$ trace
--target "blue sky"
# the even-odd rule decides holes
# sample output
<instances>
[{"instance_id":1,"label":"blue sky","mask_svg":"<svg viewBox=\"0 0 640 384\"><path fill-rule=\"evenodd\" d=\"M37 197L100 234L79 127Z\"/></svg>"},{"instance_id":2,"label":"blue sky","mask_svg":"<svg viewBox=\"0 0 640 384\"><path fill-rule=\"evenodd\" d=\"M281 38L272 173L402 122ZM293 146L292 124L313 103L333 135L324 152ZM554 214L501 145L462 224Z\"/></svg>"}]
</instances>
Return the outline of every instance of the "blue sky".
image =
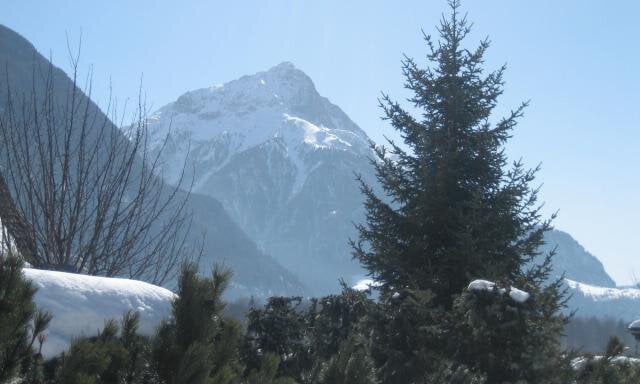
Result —
<instances>
[{"instance_id":1,"label":"blue sky","mask_svg":"<svg viewBox=\"0 0 640 384\"><path fill-rule=\"evenodd\" d=\"M446 8L445 1L289 1L285 0L223 1L63 1L3 0L0 22L19 32L61 68L68 70L66 34L74 46L82 35L81 69L94 68L93 98L104 106L111 86L120 103L127 98L136 99L141 78L148 103L157 108L173 100L186 91L225 82L243 75L264 70L283 61L291 61L313 79L319 92L338 105L376 140L393 133L381 119L376 100L382 90L399 99L406 97L399 65L403 53L422 62L426 51L420 30L431 33ZM510 156L523 159L529 165L543 164L539 176L546 213L560 210L555 226L569 232L604 263L608 272L621 284L632 283L636 274L640 280L640 252L637 245L640 208L640 172L637 161L640 156L640 75L638 71L640 31L640 3L631 0L614 2L569 0L555 1L466 0L462 9L475 24L469 40L470 45L488 35L493 44L487 55L487 67L491 69L507 62L506 89L497 112L505 112L530 98L531 104L508 146Z\"/></svg>"}]
</instances>

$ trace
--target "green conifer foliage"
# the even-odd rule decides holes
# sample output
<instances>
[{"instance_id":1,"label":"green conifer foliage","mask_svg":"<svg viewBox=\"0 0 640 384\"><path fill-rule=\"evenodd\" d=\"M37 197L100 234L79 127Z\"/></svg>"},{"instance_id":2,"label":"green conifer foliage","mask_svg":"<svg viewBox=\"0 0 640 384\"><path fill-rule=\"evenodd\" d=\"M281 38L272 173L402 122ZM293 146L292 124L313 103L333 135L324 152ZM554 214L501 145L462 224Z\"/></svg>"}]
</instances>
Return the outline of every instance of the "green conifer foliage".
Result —
<instances>
[{"instance_id":1,"label":"green conifer foliage","mask_svg":"<svg viewBox=\"0 0 640 384\"><path fill-rule=\"evenodd\" d=\"M492 291L466 291L454 303L452 330L449 334L454 359L485 375L488 383L568 383L571 376L568 359L560 347L559 337L565 324L562 318L557 316L556 309L548 306L548 295L556 291L550 289L530 292L530 298L523 302L516 301L507 294L510 287L496 288Z\"/></svg>"},{"instance_id":2,"label":"green conifer foliage","mask_svg":"<svg viewBox=\"0 0 640 384\"><path fill-rule=\"evenodd\" d=\"M604 355L596 357L594 356L587 356L582 358L586 359L582 365L576 369L576 378L575 383L580 384L630 384L640 382L640 364L636 361L625 358L623 354L626 348L619 338L613 336L608 343Z\"/></svg>"},{"instance_id":3,"label":"green conifer foliage","mask_svg":"<svg viewBox=\"0 0 640 384\"><path fill-rule=\"evenodd\" d=\"M259 370L253 370L248 376L244 383L249 384L295 384L296 382L290 378L284 378L278 377L278 375L280 360L277 356L271 353L267 353L262 360L261 365Z\"/></svg>"},{"instance_id":4,"label":"green conifer foliage","mask_svg":"<svg viewBox=\"0 0 640 384\"><path fill-rule=\"evenodd\" d=\"M356 336L352 336L346 341L334 356L330 358L328 362L324 364L320 374L319 384L378 384L375 367L365 343Z\"/></svg>"},{"instance_id":5,"label":"green conifer foliage","mask_svg":"<svg viewBox=\"0 0 640 384\"><path fill-rule=\"evenodd\" d=\"M354 243L356 257L382 285L382 292L404 288L434 291L436 303L450 307L454 299L473 278L514 279L520 275L522 266L535 256L543 234L549 227L548 222L540 220L536 189L530 186L536 170L527 170L519 161L509 167L503 148L526 104L521 105L504 118L495 121L492 113L503 90L503 67L486 75L483 69L484 55L489 46L488 40L482 40L477 48L469 50L462 43L471 30L465 18L460 17L458 1L451 1L452 16L442 21L439 28L440 40L436 43L426 36L430 66L422 68L411 58L403 60L403 70L406 80L405 87L413 93L408 103L420 113L416 118L386 94L381 101L385 119L403 136L404 148L390 140L389 147L376 147L377 161L373 162L380 182L391 202L376 195L371 187L363 183L362 189L366 197L367 223L358 227L361 239Z\"/></svg>"},{"instance_id":6,"label":"green conifer foliage","mask_svg":"<svg viewBox=\"0 0 640 384\"><path fill-rule=\"evenodd\" d=\"M239 351L242 339L241 327L236 321L226 318L223 313L225 306L222 295L229 283L231 272L216 267L211 278L199 277L195 265L186 265L181 272L178 289L178 298L173 302L172 318L161 325L153 341L152 352L153 364L162 382L167 384L234 383L241 378L244 368L240 361Z\"/></svg>"},{"instance_id":7,"label":"green conifer foliage","mask_svg":"<svg viewBox=\"0 0 640 384\"><path fill-rule=\"evenodd\" d=\"M542 219L534 179L538 168L528 170L520 161L510 164L504 148L527 104L522 104L502 118L497 118L493 112L503 91L505 66L488 73L483 67L489 40L482 40L475 48L468 48L465 38L470 34L470 24L459 13L459 0L450 0L451 16L441 19L438 42L426 35L428 65L423 67L410 57L403 60L404 85L411 93L406 107L384 94L380 103L385 118L400 134L404 143L389 142L387 147L373 147L377 157L372 162L385 195L378 195L372 187L361 181L367 215L365 224L358 225L359 239L352 242L354 255L380 284L380 304L372 314L372 353L383 383L431 382L434 377L461 377L462 382L492 381L494 366L478 362L484 357L475 355L474 345L456 346L465 326L471 331L477 324L458 317L463 315L476 321L487 318L479 304L466 302L462 310L458 299L472 280L480 278L516 284L536 294L531 311L515 319L531 326L502 331L497 322L488 322L482 331L496 347L492 353L509 363L519 363L511 354L523 357L532 346L520 343L517 350L500 349L500 342L490 337L518 337L530 342L538 335L544 337L536 343L541 352L530 363L560 370L559 338L565 319L558 313L564 302L559 281L547 282L551 255L546 255L542 264L531 266L551 221ZM523 377L528 380L535 370L519 366L500 378L505 382L514 382ZM507 316L512 307L500 306L495 316ZM541 378L528 382L545 382Z\"/></svg>"},{"instance_id":8,"label":"green conifer foliage","mask_svg":"<svg viewBox=\"0 0 640 384\"><path fill-rule=\"evenodd\" d=\"M38 363L39 358L33 348L38 337L45 329L52 317L46 313L39 311L33 303L33 299L37 289L29 281L25 280L22 274L23 263L17 258L7 255L0 255L0 383L6 382L29 370L36 369L33 365Z\"/></svg>"},{"instance_id":9,"label":"green conifer foliage","mask_svg":"<svg viewBox=\"0 0 640 384\"><path fill-rule=\"evenodd\" d=\"M149 384L155 382L155 376L148 366L148 340L138 334L139 313L129 312L124 315L120 327L115 320L108 320L101 332L96 337L85 337L77 339L73 342L69 350L62 355L57 362L58 367L53 383L82 384Z\"/></svg>"},{"instance_id":10,"label":"green conifer foliage","mask_svg":"<svg viewBox=\"0 0 640 384\"><path fill-rule=\"evenodd\" d=\"M314 365L311 341L311 328L309 324L310 317L306 314L300 297L270 297L263 308L252 308L249 312L247 318L247 329L245 354L248 367L255 370L261 365L265 354L271 354L277 356L280 362L278 372L280 376L293 378L304 383L306 375L312 370Z\"/></svg>"}]
</instances>

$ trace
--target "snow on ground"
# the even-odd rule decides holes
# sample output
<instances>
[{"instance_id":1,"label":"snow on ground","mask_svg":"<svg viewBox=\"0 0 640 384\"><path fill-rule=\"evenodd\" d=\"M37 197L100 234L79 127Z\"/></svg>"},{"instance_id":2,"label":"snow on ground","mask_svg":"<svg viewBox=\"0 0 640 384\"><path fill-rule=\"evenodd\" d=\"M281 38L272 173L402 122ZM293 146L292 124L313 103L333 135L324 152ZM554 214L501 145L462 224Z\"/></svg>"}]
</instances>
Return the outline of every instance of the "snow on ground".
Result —
<instances>
[{"instance_id":1,"label":"snow on ground","mask_svg":"<svg viewBox=\"0 0 640 384\"><path fill-rule=\"evenodd\" d=\"M168 317L171 312L171 303L176 294L164 288L140 281L116 278L108 278L26 268L22 270L26 278L32 281L38 289L34 299L37 307L54 315L47 331L47 339L43 346L43 353L47 358L64 351L74 337L95 335L103 326L106 320L111 319L120 320L125 312L132 310L140 313L140 333L147 335L152 334L161 320Z\"/></svg>"},{"instance_id":2,"label":"snow on ground","mask_svg":"<svg viewBox=\"0 0 640 384\"><path fill-rule=\"evenodd\" d=\"M468 290L477 291L492 291L496 290L496 286L494 282L480 279L471 282L468 287ZM519 303L524 303L529 299L530 295L529 293L513 287L509 289L508 295L515 301ZM503 288L498 288L496 292L503 294L507 293L507 289Z\"/></svg>"}]
</instances>

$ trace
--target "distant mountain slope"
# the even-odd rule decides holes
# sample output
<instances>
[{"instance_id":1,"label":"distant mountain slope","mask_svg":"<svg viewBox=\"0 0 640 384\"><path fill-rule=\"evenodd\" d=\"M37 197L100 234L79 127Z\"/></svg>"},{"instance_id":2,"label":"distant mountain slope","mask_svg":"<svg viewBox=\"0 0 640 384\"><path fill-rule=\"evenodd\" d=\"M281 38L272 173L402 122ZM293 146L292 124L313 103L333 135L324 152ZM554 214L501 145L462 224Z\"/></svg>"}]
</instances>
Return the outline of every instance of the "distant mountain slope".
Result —
<instances>
[{"instance_id":1,"label":"distant mountain slope","mask_svg":"<svg viewBox=\"0 0 640 384\"><path fill-rule=\"evenodd\" d=\"M554 272L558 274L566 273L566 278L588 284L605 287L615 287L616 285L613 279L608 275L600 261L583 247L580 243L567 233L559 230L549 231L545 236L546 243L544 249L548 251L557 246L557 252L553 262Z\"/></svg>"},{"instance_id":2,"label":"distant mountain slope","mask_svg":"<svg viewBox=\"0 0 640 384\"><path fill-rule=\"evenodd\" d=\"M197 247L202 246L203 254L201 261L203 273L209 273L214 262L220 262L233 269L232 295L244 295L265 296L275 294L303 294L307 291L298 279L269 256L257 248L255 244L235 223L218 202L210 196L193 194L189 200L187 210L194 213L193 223L188 234L190 243ZM36 76L36 90L42 94L44 87L42 81L44 73L49 70L49 61L37 52L35 48L25 39L13 31L0 25L0 67L2 71L0 78L0 112L6 100L7 86L8 79L12 94L19 98L23 95L29 95L32 89L34 72ZM72 82L62 70L54 67L53 74L55 81L54 95L62 104L73 86ZM95 116L98 122L104 118L103 112L94 104L90 103L90 114ZM114 130L119 129L113 125Z\"/></svg>"},{"instance_id":3,"label":"distant mountain slope","mask_svg":"<svg viewBox=\"0 0 640 384\"><path fill-rule=\"evenodd\" d=\"M610 318L621 319L625 321L632 321L640 319L640 289L628 287L626 288L618 288L604 287L586 284L567 279L566 278L565 282L571 296L568 304L570 309L576 311L576 316L584 318L594 317L601 318Z\"/></svg>"}]
</instances>

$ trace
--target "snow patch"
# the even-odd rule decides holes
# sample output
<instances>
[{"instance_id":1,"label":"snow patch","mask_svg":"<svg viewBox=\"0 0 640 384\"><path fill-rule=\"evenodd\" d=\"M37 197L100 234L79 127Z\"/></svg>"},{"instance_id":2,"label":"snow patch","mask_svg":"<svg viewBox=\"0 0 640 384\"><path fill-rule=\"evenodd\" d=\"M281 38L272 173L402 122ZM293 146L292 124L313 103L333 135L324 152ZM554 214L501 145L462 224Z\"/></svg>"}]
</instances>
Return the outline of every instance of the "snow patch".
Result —
<instances>
[{"instance_id":1,"label":"snow patch","mask_svg":"<svg viewBox=\"0 0 640 384\"><path fill-rule=\"evenodd\" d=\"M102 328L106 320L113 319L120 320L127 311L137 311L140 315L140 334L152 335L160 321L170 316L172 302L176 296L170 291L164 288L140 281L118 278L110 278L84 275L62 272L23 268L24 276L38 288L34 300L39 309L48 311L53 317L46 332L48 337L43 346L43 354L47 357L52 357L67 349L72 339L76 337L96 335Z\"/></svg>"},{"instance_id":2,"label":"snow patch","mask_svg":"<svg viewBox=\"0 0 640 384\"><path fill-rule=\"evenodd\" d=\"M515 301L519 303L524 303L529 299L530 295L529 293L521 290L514 287L510 287L509 289L500 287L499 289L495 283L487 280L478 279L471 282L468 287L468 290L473 291L484 291L497 292L501 294L506 294L508 290L508 295Z\"/></svg>"},{"instance_id":3,"label":"snow patch","mask_svg":"<svg viewBox=\"0 0 640 384\"><path fill-rule=\"evenodd\" d=\"M574 358L571 362L572 369L578 372L584 370L589 363L596 363L602 360L604 356L598 355L594 355L596 356ZM611 363L618 365L635 365L640 364L640 359L631 357L623 356L617 356L610 359Z\"/></svg>"},{"instance_id":4,"label":"snow patch","mask_svg":"<svg viewBox=\"0 0 640 384\"><path fill-rule=\"evenodd\" d=\"M359 280L356 284L352 286L352 290L353 289L357 291L366 291L376 287L379 287L381 284L372 279L361 279L363 280Z\"/></svg>"}]
</instances>

